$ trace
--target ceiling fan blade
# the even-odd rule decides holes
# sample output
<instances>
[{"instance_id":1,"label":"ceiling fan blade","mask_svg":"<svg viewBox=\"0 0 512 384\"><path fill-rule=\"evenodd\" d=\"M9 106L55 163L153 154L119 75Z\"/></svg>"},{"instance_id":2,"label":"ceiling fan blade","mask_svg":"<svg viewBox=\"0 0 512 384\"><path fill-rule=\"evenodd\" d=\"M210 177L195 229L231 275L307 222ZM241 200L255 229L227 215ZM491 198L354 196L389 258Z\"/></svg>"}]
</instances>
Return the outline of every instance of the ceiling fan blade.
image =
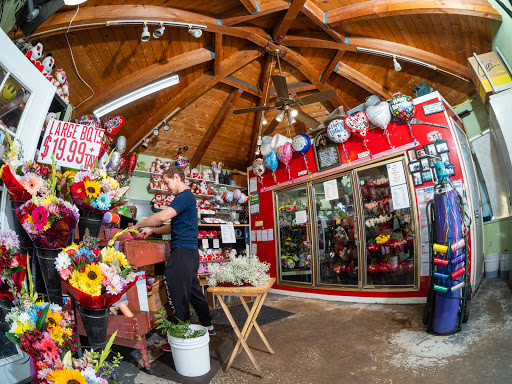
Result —
<instances>
[{"instance_id":1,"label":"ceiling fan blade","mask_svg":"<svg viewBox=\"0 0 512 384\"><path fill-rule=\"evenodd\" d=\"M263 111L275 108L275 106L260 106L258 107L253 107L241 109L234 110L233 113L236 114L241 114L246 113Z\"/></svg>"},{"instance_id":2,"label":"ceiling fan blade","mask_svg":"<svg viewBox=\"0 0 512 384\"><path fill-rule=\"evenodd\" d=\"M289 97L288 88L285 77L281 75L273 75L272 78L277 95L281 98L288 99Z\"/></svg>"},{"instance_id":3,"label":"ceiling fan blade","mask_svg":"<svg viewBox=\"0 0 512 384\"><path fill-rule=\"evenodd\" d=\"M317 102L325 101L336 97L337 93L333 90L326 90L328 91L324 91L312 94L299 99L298 102L302 105L306 105Z\"/></svg>"},{"instance_id":4,"label":"ceiling fan blade","mask_svg":"<svg viewBox=\"0 0 512 384\"><path fill-rule=\"evenodd\" d=\"M274 118L263 133L264 135L268 135L272 133L279 123L275 118Z\"/></svg>"},{"instance_id":5,"label":"ceiling fan blade","mask_svg":"<svg viewBox=\"0 0 512 384\"><path fill-rule=\"evenodd\" d=\"M296 119L297 119L301 121L308 127L313 129L317 128L320 124L317 120L300 110L298 110L298 115L297 113Z\"/></svg>"}]
</instances>

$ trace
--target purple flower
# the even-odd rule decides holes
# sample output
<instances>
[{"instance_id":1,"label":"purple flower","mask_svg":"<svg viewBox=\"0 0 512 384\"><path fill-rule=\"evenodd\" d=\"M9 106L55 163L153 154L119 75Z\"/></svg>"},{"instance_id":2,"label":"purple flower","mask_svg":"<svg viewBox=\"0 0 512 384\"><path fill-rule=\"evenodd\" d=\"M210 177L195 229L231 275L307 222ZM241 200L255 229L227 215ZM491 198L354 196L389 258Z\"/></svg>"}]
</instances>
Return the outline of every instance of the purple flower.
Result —
<instances>
[{"instance_id":1,"label":"purple flower","mask_svg":"<svg viewBox=\"0 0 512 384\"><path fill-rule=\"evenodd\" d=\"M0 231L0 245L4 245L5 246L9 249L14 247L15 248L19 248L20 245L18 237L14 230L8 230L6 231Z\"/></svg>"}]
</instances>

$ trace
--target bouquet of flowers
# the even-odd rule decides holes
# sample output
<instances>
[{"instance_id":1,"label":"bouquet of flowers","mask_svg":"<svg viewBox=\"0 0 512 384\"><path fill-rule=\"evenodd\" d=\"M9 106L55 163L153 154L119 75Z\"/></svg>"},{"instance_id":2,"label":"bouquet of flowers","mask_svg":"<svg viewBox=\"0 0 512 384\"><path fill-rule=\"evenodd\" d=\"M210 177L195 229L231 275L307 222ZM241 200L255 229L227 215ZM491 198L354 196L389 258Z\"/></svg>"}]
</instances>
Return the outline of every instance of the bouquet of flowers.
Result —
<instances>
[{"instance_id":1,"label":"bouquet of flowers","mask_svg":"<svg viewBox=\"0 0 512 384\"><path fill-rule=\"evenodd\" d=\"M134 284L134 272L125 255L113 247L114 243L118 237L127 232L138 232L129 228L116 234L106 247L100 250L98 246L98 239L91 237L87 230L83 242L64 248L55 261L55 266L65 286L80 305L96 309L107 308L120 299L121 295Z\"/></svg>"},{"instance_id":2,"label":"bouquet of flowers","mask_svg":"<svg viewBox=\"0 0 512 384\"><path fill-rule=\"evenodd\" d=\"M10 230L6 231L0 231L0 299L11 300L15 299L12 292L21 292L21 286L25 277L27 261L27 257L22 254L14 252L14 248L19 248L19 241L18 237L14 231Z\"/></svg>"},{"instance_id":3,"label":"bouquet of flowers","mask_svg":"<svg viewBox=\"0 0 512 384\"><path fill-rule=\"evenodd\" d=\"M129 187L127 186L121 188L119 182L115 179L107 175L106 167L91 171L81 171L76 173L70 186L70 190L73 201L78 207L87 210L105 212L109 210L125 203L121 198L125 194Z\"/></svg>"},{"instance_id":4,"label":"bouquet of flowers","mask_svg":"<svg viewBox=\"0 0 512 384\"><path fill-rule=\"evenodd\" d=\"M265 285L270 277L267 273L270 267L270 264L265 262L260 262L256 255L252 255L250 256L240 256L242 257L231 256L231 261L223 266L219 265L221 263L213 264L209 264L208 268L211 273L211 275L207 277L208 284L211 286L245 286L243 285L260 286Z\"/></svg>"}]
</instances>

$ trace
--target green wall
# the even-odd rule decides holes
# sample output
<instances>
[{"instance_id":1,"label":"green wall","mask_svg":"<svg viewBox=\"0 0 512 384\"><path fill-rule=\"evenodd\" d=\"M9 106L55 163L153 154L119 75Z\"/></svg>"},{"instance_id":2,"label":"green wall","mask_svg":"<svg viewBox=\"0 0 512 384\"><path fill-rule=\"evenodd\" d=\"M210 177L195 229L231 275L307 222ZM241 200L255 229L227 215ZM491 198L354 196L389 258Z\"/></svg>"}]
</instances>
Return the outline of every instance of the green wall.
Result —
<instances>
[{"instance_id":1,"label":"green wall","mask_svg":"<svg viewBox=\"0 0 512 384\"><path fill-rule=\"evenodd\" d=\"M498 219L484 223L484 254L495 253L501 253L507 250L512 250L512 236L509 235L512 233L512 216L507 218Z\"/></svg>"},{"instance_id":2,"label":"green wall","mask_svg":"<svg viewBox=\"0 0 512 384\"><path fill-rule=\"evenodd\" d=\"M502 16L502 22L491 20L491 31L493 38L493 48L494 50L497 46L510 64L512 64L512 45L511 41L512 35L512 19L495 0L489 0L489 2ZM512 10L512 4L506 1L502 1L508 8Z\"/></svg>"}]
</instances>

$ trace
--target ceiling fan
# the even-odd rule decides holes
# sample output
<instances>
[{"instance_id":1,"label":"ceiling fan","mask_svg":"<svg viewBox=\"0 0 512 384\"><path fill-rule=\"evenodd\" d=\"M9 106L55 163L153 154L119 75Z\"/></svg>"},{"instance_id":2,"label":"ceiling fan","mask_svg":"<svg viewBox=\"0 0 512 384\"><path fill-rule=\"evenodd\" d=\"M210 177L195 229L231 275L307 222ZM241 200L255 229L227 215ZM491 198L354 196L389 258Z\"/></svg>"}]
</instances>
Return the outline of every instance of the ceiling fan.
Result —
<instances>
[{"instance_id":1,"label":"ceiling fan","mask_svg":"<svg viewBox=\"0 0 512 384\"><path fill-rule=\"evenodd\" d=\"M295 118L301 121L311 128L317 128L320 123L311 116L296 108L302 106L335 98L337 94L334 90L323 91L300 98L296 98L289 95L289 93L285 77L281 75L271 75L277 95L274 106L261 106L234 110L234 114L239 114L277 109L280 111L274 118L263 133L266 135L271 134L280 122L284 120L286 113L288 116L288 122L291 124L295 123Z\"/></svg>"}]
</instances>

